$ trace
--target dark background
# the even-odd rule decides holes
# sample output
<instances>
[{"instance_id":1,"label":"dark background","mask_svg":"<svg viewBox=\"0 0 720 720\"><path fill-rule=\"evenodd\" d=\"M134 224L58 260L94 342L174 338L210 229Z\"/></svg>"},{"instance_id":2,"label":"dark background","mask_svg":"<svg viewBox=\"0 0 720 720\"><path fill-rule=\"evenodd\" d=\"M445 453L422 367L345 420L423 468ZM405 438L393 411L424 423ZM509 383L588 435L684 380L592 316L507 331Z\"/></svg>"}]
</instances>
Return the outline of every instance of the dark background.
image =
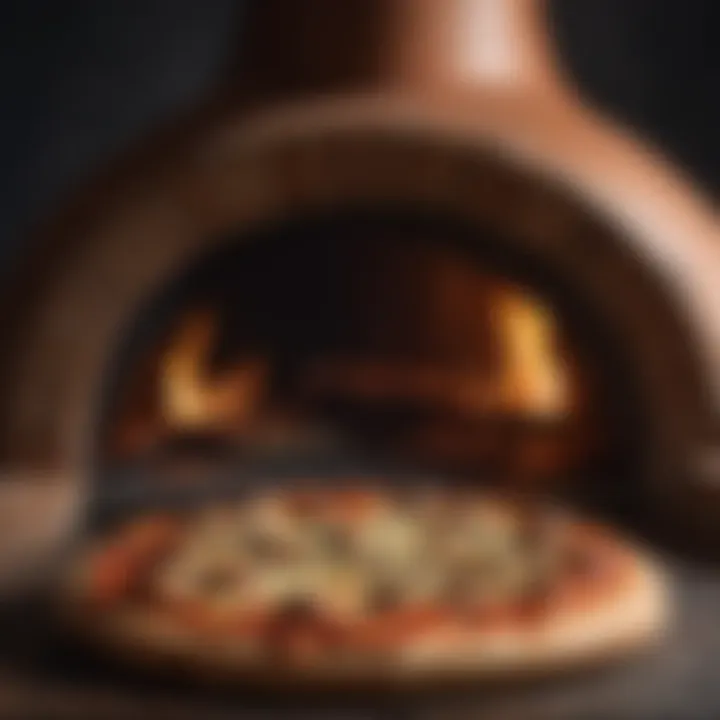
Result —
<instances>
[{"instance_id":1,"label":"dark background","mask_svg":"<svg viewBox=\"0 0 720 720\"><path fill-rule=\"evenodd\" d=\"M231 49L242 39L243 0L5 0L0 6L0 36L2 99L0 122L0 263L6 264L33 223L60 205L74 186L144 133L199 99L221 73ZM551 18L563 60L588 98L621 121L640 129L717 198L720 187L720 0L553 0Z\"/></svg>"}]
</instances>

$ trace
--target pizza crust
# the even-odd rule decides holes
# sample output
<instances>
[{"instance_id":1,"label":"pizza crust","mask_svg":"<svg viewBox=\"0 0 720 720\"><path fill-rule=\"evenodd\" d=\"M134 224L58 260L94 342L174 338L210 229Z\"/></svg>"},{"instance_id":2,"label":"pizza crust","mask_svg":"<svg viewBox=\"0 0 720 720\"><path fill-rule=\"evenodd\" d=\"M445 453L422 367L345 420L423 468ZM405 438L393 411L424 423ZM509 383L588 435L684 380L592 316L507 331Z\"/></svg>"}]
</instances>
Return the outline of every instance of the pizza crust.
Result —
<instances>
[{"instance_id":1,"label":"pizza crust","mask_svg":"<svg viewBox=\"0 0 720 720\"><path fill-rule=\"evenodd\" d=\"M667 626L669 618L669 592L663 574L646 558L637 557L634 570L627 576L619 589L602 602L578 606L574 611L553 613L539 627L526 630L522 626L457 639L442 635L424 638L405 649L401 661L416 668L424 667L432 669L434 665L441 664L491 674L495 673L528 671L573 666L602 658L659 640Z\"/></svg>"},{"instance_id":2,"label":"pizza crust","mask_svg":"<svg viewBox=\"0 0 720 720\"><path fill-rule=\"evenodd\" d=\"M249 640L227 634L209 634L156 607L124 603L92 612L83 601L88 561L78 563L64 593L63 618L87 641L136 666L152 668L166 674L189 676L195 680L310 685L378 684L468 678L476 680L518 679L565 671L625 655L659 641L668 625L671 606L667 581L657 562L641 549L613 538L612 543L627 565L620 581L598 596L545 614L537 625L505 624L471 631L444 624L377 652L354 652L343 655L320 655L308 663L287 665L269 660Z\"/></svg>"}]
</instances>

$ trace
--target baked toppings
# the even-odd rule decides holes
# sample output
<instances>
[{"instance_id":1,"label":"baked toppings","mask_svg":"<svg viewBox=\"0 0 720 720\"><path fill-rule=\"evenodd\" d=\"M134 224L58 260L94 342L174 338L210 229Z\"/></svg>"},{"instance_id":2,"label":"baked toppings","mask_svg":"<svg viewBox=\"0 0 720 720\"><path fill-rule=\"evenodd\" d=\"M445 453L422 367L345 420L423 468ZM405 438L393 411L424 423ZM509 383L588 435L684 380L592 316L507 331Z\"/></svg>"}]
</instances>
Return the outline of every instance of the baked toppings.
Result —
<instances>
[{"instance_id":1,"label":"baked toppings","mask_svg":"<svg viewBox=\"0 0 720 720\"><path fill-rule=\"evenodd\" d=\"M605 528L525 502L466 492L431 492L426 489L395 495L373 491L278 492L197 510L182 518L145 517L119 528L78 565L67 586L72 621L98 643L137 651L138 659L153 655L191 671L199 667L210 676L220 669L223 678L262 677L274 682L291 676L303 681L396 677L395 672L418 674L474 669L493 678L499 669L524 673L529 665L540 670L562 658L574 666L579 658L599 658L615 648L651 640L666 623L665 584L652 563Z\"/></svg>"},{"instance_id":2,"label":"baked toppings","mask_svg":"<svg viewBox=\"0 0 720 720\"><path fill-rule=\"evenodd\" d=\"M257 613L272 619L268 626L276 633L292 628L307 634L321 620L336 628L421 609L439 608L450 617L476 616L488 609L534 606L568 575L589 577L597 567L592 557L572 549L567 540L565 519L541 508L532 516L510 510L510 506L488 496L434 494L422 490L414 497L383 496L354 491L295 495L269 494L199 512L185 524L170 552L166 552L145 579L146 592L168 604L200 603L213 616L228 619Z\"/></svg>"}]
</instances>

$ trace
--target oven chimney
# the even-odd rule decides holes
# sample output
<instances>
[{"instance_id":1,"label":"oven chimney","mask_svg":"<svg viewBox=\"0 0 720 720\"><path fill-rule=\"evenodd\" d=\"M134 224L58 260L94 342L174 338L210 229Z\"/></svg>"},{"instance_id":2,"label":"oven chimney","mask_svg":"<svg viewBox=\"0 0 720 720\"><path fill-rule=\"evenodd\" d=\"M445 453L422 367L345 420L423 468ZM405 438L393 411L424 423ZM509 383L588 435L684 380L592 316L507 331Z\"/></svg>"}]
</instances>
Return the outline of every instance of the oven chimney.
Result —
<instances>
[{"instance_id":1,"label":"oven chimney","mask_svg":"<svg viewBox=\"0 0 720 720\"><path fill-rule=\"evenodd\" d=\"M384 89L428 94L437 91L467 90L469 86L506 86L528 92L555 90L560 87L544 21L547 4L542 0L298 0L258 0L249 8L238 66L243 91L260 102L279 97Z\"/></svg>"}]
</instances>

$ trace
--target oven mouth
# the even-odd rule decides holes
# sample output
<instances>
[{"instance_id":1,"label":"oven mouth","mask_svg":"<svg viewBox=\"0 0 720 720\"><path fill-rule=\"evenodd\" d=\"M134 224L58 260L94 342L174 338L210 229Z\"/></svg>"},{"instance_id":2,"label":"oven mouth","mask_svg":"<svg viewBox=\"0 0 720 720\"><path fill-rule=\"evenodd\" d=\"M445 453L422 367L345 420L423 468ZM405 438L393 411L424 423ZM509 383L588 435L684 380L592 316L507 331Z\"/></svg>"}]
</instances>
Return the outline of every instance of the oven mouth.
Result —
<instances>
[{"instance_id":1,"label":"oven mouth","mask_svg":"<svg viewBox=\"0 0 720 720\"><path fill-rule=\"evenodd\" d=\"M198 259L149 298L120 336L100 403L90 517L160 503L185 503L276 483L360 481L515 484L541 492L558 493L622 512L635 505L647 439L633 374L622 344L598 309L584 303L582 290L541 256L518 250L497 233L427 208L373 205L308 214L265 226L250 236L228 239L220 249ZM535 452L535 462L514 461Z\"/></svg>"}]
</instances>

